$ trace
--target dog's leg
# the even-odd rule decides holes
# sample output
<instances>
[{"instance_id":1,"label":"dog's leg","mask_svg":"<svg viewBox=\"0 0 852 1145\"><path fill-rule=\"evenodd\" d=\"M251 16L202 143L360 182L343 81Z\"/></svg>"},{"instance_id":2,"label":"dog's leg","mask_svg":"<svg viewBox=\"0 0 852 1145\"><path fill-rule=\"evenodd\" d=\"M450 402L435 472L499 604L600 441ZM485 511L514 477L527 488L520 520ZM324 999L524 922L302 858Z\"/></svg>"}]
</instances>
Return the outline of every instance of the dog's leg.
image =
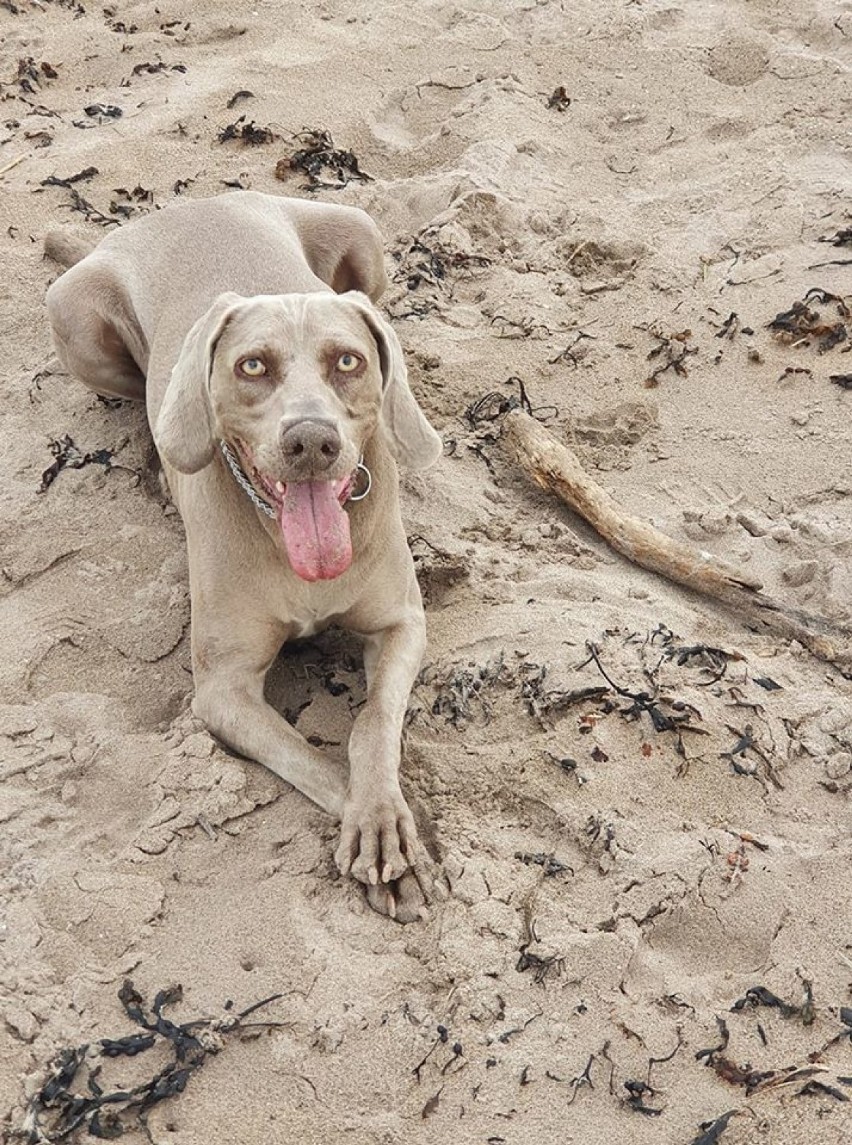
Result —
<instances>
[{"instance_id":1,"label":"dog's leg","mask_svg":"<svg viewBox=\"0 0 852 1145\"><path fill-rule=\"evenodd\" d=\"M99 263L95 255L75 265L58 279L48 290L46 301L58 357L65 367L88 387L103 396L144 401L145 381L143 373L147 359L147 348L122 284L112 269Z\"/></svg>"},{"instance_id":2,"label":"dog's leg","mask_svg":"<svg viewBox=\"0 0 852 1145\"><path fill-rule=\"evenodd\" d=\"M368 701L355 721L349 743L350 779L336 859L340 870L368 884L369 898L373 906L406 922L421 916L428 879L428 858L418 838L414 820L400 788L399 775L401 733L410 693L421 663L426 637L422 607L412 608L401 622L366 637L365 655L368 683Z\"/></svg>"},{"instance_id":3,"label":"dog's leg","mask_svg":"<svg viewBox=\"0 0 852 1145\"><path fill-rule=\"evenodd\" d=\"M334 817L340 818L343 810L346 786L344 770L307 742L304 737L267 703L263 694L265 675L283 642L284 634L278 624L242 623L238 632L223 629L196 614L193 619L193 654L196 689L194 711L214 735L239 753L264 765Z\"/></svg>"}]
</instances>

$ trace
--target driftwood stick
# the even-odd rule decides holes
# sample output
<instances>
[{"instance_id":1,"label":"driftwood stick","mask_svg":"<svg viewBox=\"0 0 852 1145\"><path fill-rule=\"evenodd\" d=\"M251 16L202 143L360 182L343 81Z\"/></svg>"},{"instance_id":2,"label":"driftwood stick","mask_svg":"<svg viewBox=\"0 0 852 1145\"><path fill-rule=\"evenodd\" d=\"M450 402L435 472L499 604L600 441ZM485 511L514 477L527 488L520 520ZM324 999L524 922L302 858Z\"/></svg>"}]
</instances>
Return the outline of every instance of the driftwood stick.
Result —
<instances>
[{"instance_id":1,"label":"driftwood stick","mask_svg":"<svg viewBox=\"0 0 852 1145\"><path fill-rule=\"evenodd\" d=\"M845 676L852 672L852 632L826 618L791 608L761 592L761 585L732 565L707 552L672 539L643 520L627 514L615 500L583 470L575 454L525 411L515 408L504 419L504 437L519 463L538 485L555 493L601 535L615 550L643 568L733 607L751 624L785 638L797 640L819 658L837 665Z\"/></svg>"}]
</instances>

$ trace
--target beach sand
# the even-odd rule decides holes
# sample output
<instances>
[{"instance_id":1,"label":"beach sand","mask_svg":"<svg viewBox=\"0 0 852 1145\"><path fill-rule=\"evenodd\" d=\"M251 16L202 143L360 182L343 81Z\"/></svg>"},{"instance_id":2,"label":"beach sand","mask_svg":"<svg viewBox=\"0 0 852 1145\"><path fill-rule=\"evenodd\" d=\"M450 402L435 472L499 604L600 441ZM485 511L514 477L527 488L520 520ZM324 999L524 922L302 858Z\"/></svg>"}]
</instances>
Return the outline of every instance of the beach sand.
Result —
<instances>
[{"instance_id":1,"label":"beach sand","mask_svg":"<svg viewBox=\"0 0 852 1145\"><path fill-rule=\"evenodd\" d=\"M849 3L481 0L370 3L89 3L8 0L0 6L0 223L3 440L0 536L0 1113L12 1130L56 1049L134 1032L116 997L127 975L147 998L174 981L184 986L179 1018L216 1017L281 992L262 1015L281 1024L230 1043L148 1119L156 1145L289 1142L691 1145L714 1118L733 1110L720 1145L839 1145L852 1137L852 1051L840 1011L851 1004L852 683L797 645L752 631L735 615L629 564L517 469L488 414L519 393L629 512L740 566L788 605L848 619L852 578L852 393L830 378L852 373L849 339L780 337L767 324L807 293L823 327L852 326L836 297L850 294ZM447 445L435 470L403 477L405 517L427 606L429 645L406 731L403 785L450 889L425 924L403 928L369 911L359 887L334 871L335 826L264 768L225 755L192 716L188 600L182 524L159 490L143 410L105 405L57 366L42 301L58 269L41 255L44 233L61 224L92 238L181 196L224 194L231 185L362 206L383 229L392 284L383 301L405 347L414 391ZM340 757L364 686L357 643L333 632L283 654L269 687L280 708ZM288 160L321 129L372 178L314 190ZM67 467L39 493L51 448L67 434L82 455L108 449L112 463ZM795 1007L795 1014L752 1003L731 1007L761 986ZM131 1063L119 1058L108 1078L126 1085ZM43 185L94 167L97 172L67 186ZM748 1091L746 1073L776 1073Z\"/></svg>"}]
</instances>

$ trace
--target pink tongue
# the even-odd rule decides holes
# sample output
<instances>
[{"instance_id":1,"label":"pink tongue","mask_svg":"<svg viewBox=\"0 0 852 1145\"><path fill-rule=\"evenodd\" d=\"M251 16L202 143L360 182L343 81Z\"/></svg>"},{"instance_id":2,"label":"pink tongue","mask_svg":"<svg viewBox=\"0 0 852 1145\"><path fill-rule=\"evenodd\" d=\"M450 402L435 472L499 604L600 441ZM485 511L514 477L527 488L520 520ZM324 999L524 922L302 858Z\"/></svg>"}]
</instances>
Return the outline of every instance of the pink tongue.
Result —
<instances>
[{"instance_id":1,"label":"pink tongue","mask_svg":"<svg viewBox=\"0 0 852 1145\"><path fill-rule=\"evenodd\" d=\"M299 577L310 582L338 577L350 566L352 559L349 518L338 499L341 482L316 482L288 483L280 512L280 525L290 564Z\"/></svg>"}]
</instances>

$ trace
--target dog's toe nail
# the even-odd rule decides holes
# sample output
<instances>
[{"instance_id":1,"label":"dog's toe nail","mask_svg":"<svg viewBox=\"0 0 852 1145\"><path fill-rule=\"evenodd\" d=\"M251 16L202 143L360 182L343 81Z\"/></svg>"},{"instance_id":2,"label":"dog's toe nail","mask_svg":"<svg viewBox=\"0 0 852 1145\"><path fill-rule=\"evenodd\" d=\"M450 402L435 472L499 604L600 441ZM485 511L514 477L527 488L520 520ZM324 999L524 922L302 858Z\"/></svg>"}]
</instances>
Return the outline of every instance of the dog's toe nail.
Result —
<instances>
[{"instance_id":1,"label":"dog's toe nail","mask_svg":"<svg viewBox=\"0 0 852 1145\"><path fill-rule=\"evenodd\" d=\"M375 866L369 869L368 874L368 878L370 882L374 886L378 884L379 880L379 876L378 871Z\"/></svg>"}]
</instances>

